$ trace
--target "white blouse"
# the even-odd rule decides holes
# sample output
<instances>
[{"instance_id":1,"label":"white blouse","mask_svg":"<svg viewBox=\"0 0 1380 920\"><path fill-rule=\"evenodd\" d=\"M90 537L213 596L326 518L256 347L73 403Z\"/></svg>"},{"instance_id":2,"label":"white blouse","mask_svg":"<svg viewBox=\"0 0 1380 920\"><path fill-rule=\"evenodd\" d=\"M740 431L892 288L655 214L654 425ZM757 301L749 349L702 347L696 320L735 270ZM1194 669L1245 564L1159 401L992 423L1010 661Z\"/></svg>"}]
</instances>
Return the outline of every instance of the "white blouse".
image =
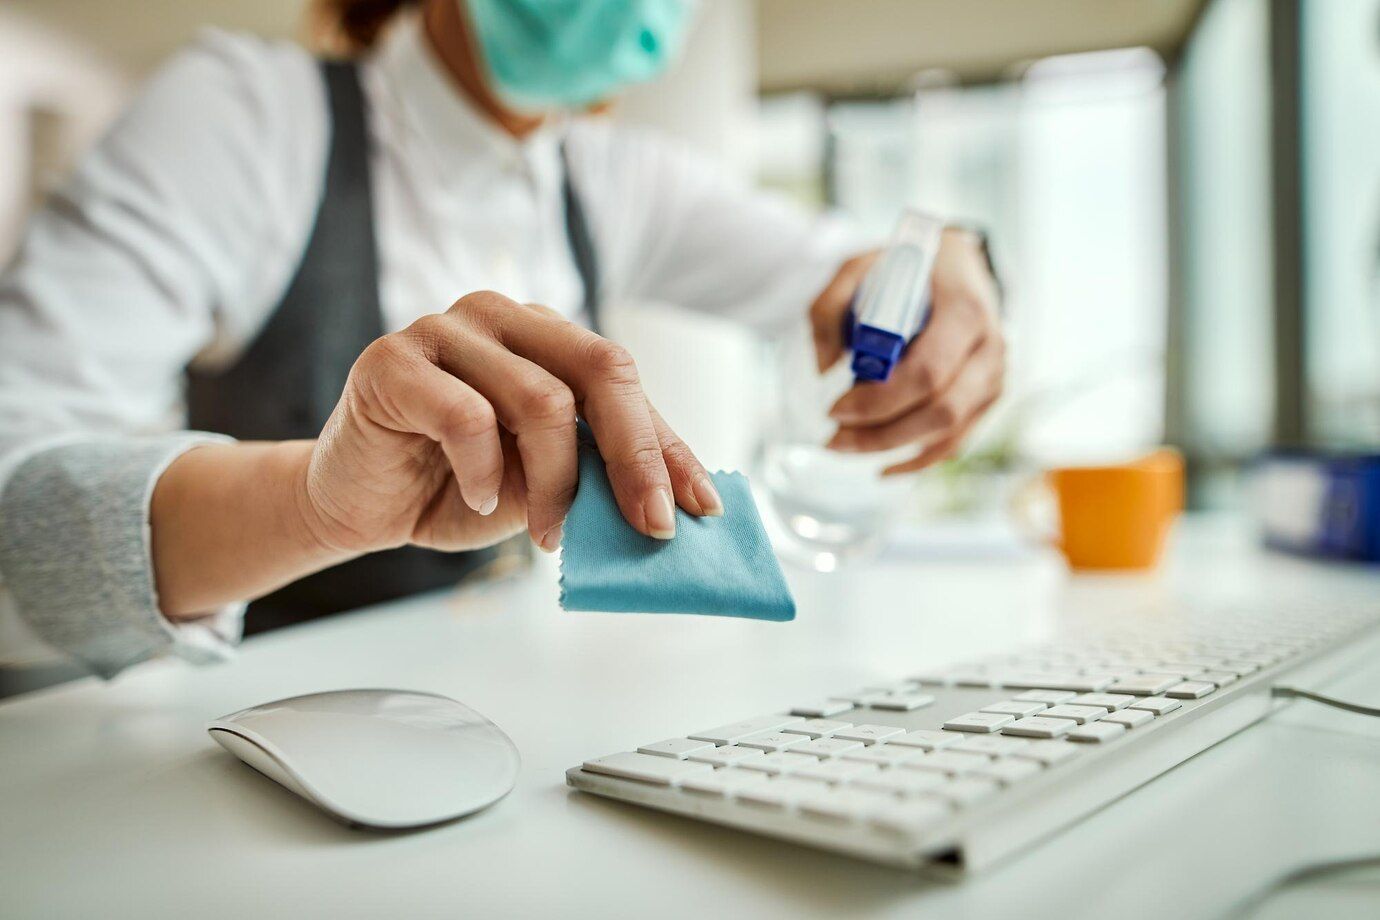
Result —
<instances>
[{"instance_id":1,"label":"white blouse","mask_svg":"<svg viewBox=\"0 0 1380 920\"><path fill-rule=\"evenodd\" d=\"M199 437L184 434L183 368L228 363L252 341L281 298L305 249L322 191L330 124L317 61L295 44L211 31L167 64L30 225L18 257L0 279L0 662L32 660L55 646L104 674L169 648L219 658L238 634L243 604L176 627L158 615L147 548L147 499L162 468ZM578 320L582 292L565 235L559 144L566 140L572 174L594 236L606 304L669 303L765 325L801 316L853 243L842 230L732 181L682 147L590 117L557 119L521 142L497 130L465 100L437 61L415 16L394 26L360 72L368 107L382 308L389 331L446 308L463 293L489 287L524 302L542 302ZM61 572L102 570L89 589L50 590ZM79 526L96 514L130 517Z\"/></svg>"}]
</instances>

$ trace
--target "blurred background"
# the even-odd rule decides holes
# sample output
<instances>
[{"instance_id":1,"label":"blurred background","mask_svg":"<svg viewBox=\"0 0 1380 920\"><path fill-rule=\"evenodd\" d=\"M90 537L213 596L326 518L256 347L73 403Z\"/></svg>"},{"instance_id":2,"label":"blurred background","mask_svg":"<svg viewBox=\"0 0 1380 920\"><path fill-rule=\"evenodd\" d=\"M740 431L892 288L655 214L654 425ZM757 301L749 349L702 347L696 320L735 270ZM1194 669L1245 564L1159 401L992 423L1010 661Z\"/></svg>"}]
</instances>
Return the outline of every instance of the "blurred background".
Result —
<instances>
[{"instance_id":1,"label":"blurred background","mask_svg":"<svg viewBox=\"0 0 1380 920\"><path fill-rule=\"evenodd\" d=\"M961 459L936 476L945 482L1056 463L1126 456L1167 440L1189 457L1192 504L1211 508L1240 502L1242 466L1268 447L1284 445L1377 448L1380 427L1380 0L708 0L679 70L623 100L615 117L673 132L742 175L814 209L833 207L879 238L907 202L987 229L1005 286L1012 355L1007 394ZM10 0L0 7L0 262L17 246L26 216L99 134L150 70L207 25L303 40L307 2L295 0ZM662 308L622 312L616 330L639 355L653 398L711 466L749 466L759 420L736 410L743 392L761 387L757 345L741 331Z\"/></svg>"}]
</instances>

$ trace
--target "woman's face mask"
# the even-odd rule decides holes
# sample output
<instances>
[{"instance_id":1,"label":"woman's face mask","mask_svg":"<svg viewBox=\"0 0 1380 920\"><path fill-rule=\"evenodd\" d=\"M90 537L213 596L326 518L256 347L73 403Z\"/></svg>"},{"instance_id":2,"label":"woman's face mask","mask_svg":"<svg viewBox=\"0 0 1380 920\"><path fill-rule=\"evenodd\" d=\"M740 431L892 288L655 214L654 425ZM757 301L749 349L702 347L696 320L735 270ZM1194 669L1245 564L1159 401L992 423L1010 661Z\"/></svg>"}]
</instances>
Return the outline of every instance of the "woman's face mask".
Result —
<instances>
[{"instance_id":1,"label":"woman's face mask","mask_svg":"<svg viewBox=\"0 0 1380 920\"><path fill-rule=\"evenodd\" d=\"M504 102L523 109L585 106L604 99L627 85L648 80L664 71L681 46L691 20L693 0L459 0L466 8L494 90Z\"/></svg>"}]
</instances>

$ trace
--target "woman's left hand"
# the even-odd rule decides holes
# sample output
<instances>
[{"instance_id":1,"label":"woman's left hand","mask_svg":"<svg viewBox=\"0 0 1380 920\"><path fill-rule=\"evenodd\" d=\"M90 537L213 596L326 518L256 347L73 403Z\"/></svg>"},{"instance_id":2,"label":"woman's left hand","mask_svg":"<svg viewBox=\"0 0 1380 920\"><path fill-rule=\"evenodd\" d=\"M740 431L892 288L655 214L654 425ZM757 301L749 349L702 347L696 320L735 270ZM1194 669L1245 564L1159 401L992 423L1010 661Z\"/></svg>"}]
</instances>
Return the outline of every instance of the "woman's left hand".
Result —
<instances>
[{"instance_id":1,"label":"woman's left hand","mask_svg":"<svg viewBox=\"0 0 1380 920\"><path fill-rule=\"evenodd\" d=\"M903 473L921 469L953 454L972 427L1002 392L1005 364L1005 343L998 320L998 290L977 234L953 228L945 229L932 274L932 310L927 326L908 348L886 383L856 383L829 411L840 427L827 446L838 451L867 452L916 445L916 456L887 468L885 474ZM821 371L828 369L846 354L842 336L844 316L857 289L880 252L874 251L848 260L813 304L810 314L817 359Z\"/></svg>"}]
</instances>

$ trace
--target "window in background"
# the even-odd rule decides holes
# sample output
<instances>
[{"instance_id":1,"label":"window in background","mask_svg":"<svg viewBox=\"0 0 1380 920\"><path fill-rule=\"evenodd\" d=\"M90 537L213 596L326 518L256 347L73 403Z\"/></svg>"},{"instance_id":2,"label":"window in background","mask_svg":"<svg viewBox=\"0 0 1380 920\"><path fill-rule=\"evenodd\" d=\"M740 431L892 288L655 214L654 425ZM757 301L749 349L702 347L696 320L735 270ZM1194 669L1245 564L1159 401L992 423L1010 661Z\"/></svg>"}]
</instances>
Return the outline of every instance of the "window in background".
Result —
<instances>
[{"instance_id":1,"label":"window in background","mask_svg":"<svg viewBox=\"0 0 1380 920\"><path fill-rule=\"evenodd\" d=\"M1042 462L1064 462L1123 455L1161 441L1163 430L1166 252L1163 64L1151 50L1130 50L1047 59L1029 67L1020 82L975 87L933 86L901 98L834 101L821 112L794 96L766 102L764 138L788 136L822 122L827 127L826 187L832 202L877 239L887 234L901 205L910 204L988 229L1007 289L1011 365L1007 396L977 442ZM810 164L767 159L763 181L779 187L806 186L799 173Z\"/></svg>"},{"instance_id":2,"label":"window in background","mask_svg":"<svg viewBox=\"0 0 1380 920\"><path fill-rule=\"evenodd\" d=\"M1176 436L1198 471L1195 501L1201 504L1225 504L1236 500L1235 477L1240 464L1271 442L1274 410L1274 315L1268 3L1264 0L1220 0L1210 3L1184 51L1173 82L1177 166L1175 248L1179 264L1177 338L1180 343Z\"/></svg>"},{"instance_id":3,"label":"window in background","mask_svg":"<svg viewBox=\"0 0 1380 920\"><path fill-rule=\"evenodd\" d=\"M1305 295L1306 299L1306 394L1311 439L1327 444L1380 447L1380 157L1380 0L1355 0L1345 3L1301 3Z\"/></svg>"}]
</instances>

